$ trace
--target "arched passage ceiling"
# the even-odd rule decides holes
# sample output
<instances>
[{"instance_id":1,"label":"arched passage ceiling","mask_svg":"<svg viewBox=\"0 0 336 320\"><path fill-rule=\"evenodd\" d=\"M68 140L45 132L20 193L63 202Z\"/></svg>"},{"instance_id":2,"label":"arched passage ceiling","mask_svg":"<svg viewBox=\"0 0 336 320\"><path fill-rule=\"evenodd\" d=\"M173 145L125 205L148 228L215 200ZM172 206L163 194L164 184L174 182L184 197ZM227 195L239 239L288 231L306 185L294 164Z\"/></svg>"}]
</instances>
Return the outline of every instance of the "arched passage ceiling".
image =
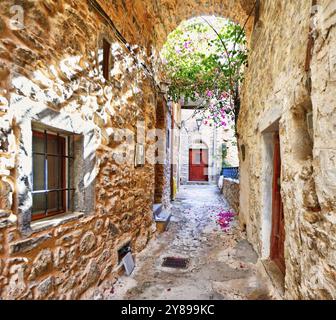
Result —
<instances>
[{"instance_id":1,"label":"arched passage ceiling","mask_svg":"<svg viewBox=\"0 0 336 320\"><path fill-rule=\"evenodd\" d=\"M196 16L205 15L214 15L229 18L238 23L243 25L247 18L253 8L255 0L96 0L109 15L122 34L126 36L128 41L132 43L140 44L147 47L152 44L159 50L164 43L168 34L174 30L181 22ZM253 19L250 19L246 27L248 34L251 29Z\"/></svg>"}]
</instances>

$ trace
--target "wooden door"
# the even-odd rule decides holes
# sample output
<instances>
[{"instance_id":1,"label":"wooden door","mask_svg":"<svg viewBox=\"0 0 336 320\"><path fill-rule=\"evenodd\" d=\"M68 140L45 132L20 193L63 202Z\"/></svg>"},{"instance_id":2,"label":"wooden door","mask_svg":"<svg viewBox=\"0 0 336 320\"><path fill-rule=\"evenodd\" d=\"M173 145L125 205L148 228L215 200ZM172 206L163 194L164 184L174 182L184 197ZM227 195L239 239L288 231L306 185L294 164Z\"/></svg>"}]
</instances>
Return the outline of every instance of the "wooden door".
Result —
<instances>
[{"instance_id":1,"label":"wooden door","mask_svg":"<svg viewBox=\"0 0 336 320\"><path fill-rule=\"evenodd\" d=\"M189 152L189 181L208 181L208 150L206 149L190 149Z\"/></svg>"},{"instance_id":2,"label":"wooden door","mask_svg":"<svg viewBox=\"0 0 336 320\"><path fill-rule=\"evenodd\" d=\"M278 266L283 273L285 273L284 244L285 240L285 233L284 216L283 205L281 197L281 165L280 144L279 133L277 132L274 136L273 179L272 202L272 223L271 246L271 258Z\"/></svg>"}]
</instances>

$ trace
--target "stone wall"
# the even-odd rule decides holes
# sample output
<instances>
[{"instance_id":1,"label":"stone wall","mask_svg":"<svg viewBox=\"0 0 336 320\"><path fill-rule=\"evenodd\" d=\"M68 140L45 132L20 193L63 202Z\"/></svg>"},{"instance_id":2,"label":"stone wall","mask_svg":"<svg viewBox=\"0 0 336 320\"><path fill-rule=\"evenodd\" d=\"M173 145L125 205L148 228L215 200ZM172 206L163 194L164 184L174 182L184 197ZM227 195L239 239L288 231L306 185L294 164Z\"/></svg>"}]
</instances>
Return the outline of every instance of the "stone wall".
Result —
<instances>
[{"instance_id":1,"label":"stone wall","mask_svg":"<svg viewBox=\"0 0 336 320\"><path fill-rule=\"evenodd\" d=\"M116 1L70 0L24 1L2 0L0 12L0 119L1 125L0 152L0 292L3 299L53 298L70 299L90 296L97 287L107 279L106 289L110 290L113 282L119 271L117 250L130 241L134 253L141 250L153 234L152 207L154 196L154 163L150 163L134 168L134 142L124 141L124 128L135 135L138 121L145 123L145 133L155 128L155 112L160 74L160 66L157 62L157 54L168 33L174 29L181 20L195 16L197 10L212 13L226 10L235 19L243 21L251 4L229 0L214 6L203 0L198 3L191 1L183 2L184 10L176 3L149 1ZM31 127L36 124L57 130L65 130L80 137L75 168L75 212L38 222L31 222L32 188ZM110 80L105 81L101 65L103 37L111 43L112 49ZM146 137L146 151L152 150L153 140ZM163 172L166 178L170 167L168 161ZM183 16L172 14L177 9ZM19 24L13 23L14 19L19 19ZM120 162L126 155L127 161Z\"/></svg>"},{"instance_id":2,"label":"stone wall","mask_svg":"<svg viewBox=\"0 0 336 320\"><path fill-rule=\"evenodd\" d=\"M187 0L183 1L177 0L138 0L126 1L116 0L112 2L109 0L97 0L105 10L113 19L121 32L127 35L129 42L136 43L141 43L147 47L154 45L156 51L160 49L166 40L167 35L171 32L183 21L199 15L214 15L223 16L243 25L251 11L253 15L254 0ZM249 20L246 24L247 33L249 33L253 25L253 20Z\"/></svg>"},{"instance_id":3,"label":"stone wall","mask_svg":"<svg viewBox=\"0 0 336 320\"><path fill-rule=\"evenodd\" d=\"M155 180L154 203L159 204L163 204L164 208L168 209L170 208L171 192L171 159L172 137L171 133L172 125L172 119L171 108L170 103L167 102L167 97L162 91L158 96L158 102L156 112L156 125L158 141L162 148L155 150L158 160L155 164Z\"/></svg>"},{"instance_id":4,"label":"stone wall","mask_svg":"<svg viewBox=\"0 0 336 320\"><path fill-rule=\"evenodd\" d=\"M239 180L230 179L228 178L224 178L223 181L222 189L221 190L225 200L226 200L235 213L239 214L239 192L240 188L239 184Z\"/></svg>"},{"instance_id":5,"label":"stone wall","mask_svg":"<svg viewBox=\"0 0 336 320\"><path fill-rule=\"evenodd\" d=\"M172 144L172 138L173 134L172 129L172 107L171 102L165 105L167 112L165 118L165 126L163 131L164 135L165 143L165 157L163 165L164 166L163 175L164 173L163 196L162 202L165 208L170 209L171 205L172 186L171 185L171 177L172 151L173 151Z\"/></svg>"},{"instance_id":6,"label":"stone wall","mask_svg":"<svg viewBox=\"0 0 336 320\"><path fill-rule=\"evenodd\" d=\"M152 206L154 194L154 165L147 162L143 167L134 167L134 141L124 143L122 130L127 129L135 134L138 121L144 122L146 133L155 128L156 91L154 82L145 70L137 64L129 50L119 41L106 20L89 7L87 1L15 1L3 0L0 9L0 71L1 75L0 106L0 293L1 299L75 299L89 297L97 293L110 292L119 270L117 250L129 241L134 254L143 249L155 230L152 219ZM77 134L83 137L83 145L77 152L78 161L74 169L77 173L76 194L83 197L76 207L78 211L42 221L31 221L32 189L31 122ZM106 81L99 66L99 50L103 36L111 42L113 58L110 81ZM24 30L14 30L11 26L12 8L13 4L21 4L24 14ZM147 52L135 49L137 56L146 60ZM147 149L155 142L146 138ZM118 161L126 155L128 161Z\"/></svg>"},{"instance_id":7,"label":"stone wall","mask_svg":"<svg viewBox=\"0 0 336 320\"><path fill-rule=\"evenodd\" d=\"M318 7L312 7L312 1L296 1L286 2L266 0L260 2L260 18L252 32L249 65L246 75L239 123L241 176L249 186L241 188L241 204L240 211L247 225L248 237L261 257L268 258L272 216L272 183L269 179L273 174L271 133L278 127L280 134L282 169L281 185L284 207L286 239L285 244L286 273L285 278L285 297L297 299L321 299L336 298L335 253L336 172L334 159L335 149L334 143L335 83L335 1L316 1ZM308 117L311 111L313 115L312 128ZM311 12L319 12L311 17ZM243 161L243 148L246 154Z\"/></svg>"},{"instance_id":8,"label":"stone wall","mask_svg":"<svg viewBox=\"0 0 336 320\"><path fill-rule=\"evenodd\" d=\"M155 164L155 180L154 203L161 203L165 200L164 193L164 188L166 184L166 179L165 170L166 166L164 162ZM159 132L157 133L161 135L162 140L165 144L166 140L166 133L164 130L166 126L167 108L167 103L166 99L164 95L160 95L157 100L156 117L156 128ZM165 158L165 155L162 156Z\"/></svg>"},{"instance_id":9,"label":"stone wall","mask_svg":"<svg viewBox=\"0 0 336 320\"><path fill-rule=\"evenodd\" d=\"M172 182L172 200L175 199L180 187L180 163L181 133L181 103L175 103L171 102L170 107L172 114L172 119L171 117L172 122L171 145L171 160L172 164L171 168Z\"/></svg>"}]
</instances>

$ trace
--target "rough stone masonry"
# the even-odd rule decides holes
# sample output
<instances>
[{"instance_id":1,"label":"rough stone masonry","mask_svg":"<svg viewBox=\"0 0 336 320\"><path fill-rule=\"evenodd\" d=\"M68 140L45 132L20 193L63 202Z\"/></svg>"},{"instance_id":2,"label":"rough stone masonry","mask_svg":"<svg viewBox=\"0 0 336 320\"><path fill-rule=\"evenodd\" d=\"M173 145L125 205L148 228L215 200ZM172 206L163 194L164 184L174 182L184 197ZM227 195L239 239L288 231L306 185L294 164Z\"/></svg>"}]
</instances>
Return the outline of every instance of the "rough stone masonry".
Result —
<instances>
[{"instance_id":1,"label":"rough stone masonry","mask_svg":"<svg viewBox=\"0 0 336 320\"><path fill-rule=\"evenodd\" d=\"M286 265L285 286L285 297L295 299L336 299L336 219L335 112L335 70L336 0L324 1L260 1L259 18L256 22L250 41L249 67L247 69L239 123L241 175L240 192L240 214L244 217L249 238L262 259L269 258L269 241L271 220L269 178L272 174L270 135L277 125L279 131L282 168L281 181L285 228L285 261Z\"/></svg>"},{"instance_id":2,"label":"rough stone masonry","mask_svg":"<svg viewBox=\"0 0 336 320\"><path fill-rule=\"evenodd\" d=\"M141 251L153 235L152 205L154 197L155 166L149 163L136 168L132 162L120 163L116 157L126 154L134 155L134 144L125 144L116 129L127 129L135 133L138 120L144 122L146 131L155 129L158 86L162 77L158 53L168 34L183 20L198 15L213 14L230 18L243 25L251 12L251 16L246 26L249 42L249 65L246 72L239 123L239 140L241 167L240 200L240 214L247 227L248 237L261 258L268 259L270 220L268 178L272 173L269 157L268 132L275 125L279 125L282 163L282 193L284 204L286 237L285 248L286 272L286 298L334 299L336 290L336 236L335 101L335 31L335 0L299 1L259 0L258 20L254 21L253 0L145 0L124 1L50 0L2 0L0 11L0 293L1 299L75 299L92 297L95 292L111 289L120 269L118 262L118 249L130 242L134 253ZM40 125L70 132L78 137L74 177L76 193L73 212L44 222L31 220L32 192L31 127ZM104 49L103 38L111 43L110 79L104 80L100 54ZM23 27L12 22L23 17ZM146 150L154 143L146 139ZM124 44L120 33L129 44Z\"/></svg>"},{"instance_id":3,"label":"rough stone masonry","mask_svg":"<svg viewBox=\"0 0 336 320\"><path fill-rule=\"evenodd\" d=\"M89 288L97 288L104 280L110 291L120 268L118 261L118 249L130 241L134 253L141 251L153 234L152 208L154 172L154 166L148 163L136 168L133 161L120 162L115 156L127 154L133 159L134 153L134 144L125 143L117 131L128 129L135 134L138 121L145 124L145 130L155 129L156 93L153 82L137 64L128 49L117 40L107 23L86 1L2 1L0 18L1 110L0 197L1 201L0 222L0 294L3 299L76 299L91 295ZM78 146L74 167L77 198L74 212L42 222L31 220L31 127L34 122L80 135L83 141ZM103 77L99 59L103 36L110 41L112 56L111 78L107 82ZM10 27L10 19L13 15L12 9L15 4L23 8L25 28L16 30ZM147 55L139 50L138 57L148 61ZM152 141L145 141L149 147Z\"/></svg>"}]
</instances>

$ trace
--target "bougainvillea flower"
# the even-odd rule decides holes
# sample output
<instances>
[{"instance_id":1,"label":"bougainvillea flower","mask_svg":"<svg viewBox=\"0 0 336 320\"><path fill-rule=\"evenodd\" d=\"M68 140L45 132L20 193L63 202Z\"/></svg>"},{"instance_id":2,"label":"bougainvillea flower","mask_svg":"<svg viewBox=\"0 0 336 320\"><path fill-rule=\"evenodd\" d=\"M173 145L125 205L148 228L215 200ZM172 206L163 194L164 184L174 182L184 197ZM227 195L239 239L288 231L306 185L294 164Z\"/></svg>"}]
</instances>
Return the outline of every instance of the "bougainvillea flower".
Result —
<instances>
[{"instance_id":1,"label":"bougainvillea flower","mask_svg":"<svg viewBox=\"0 0 336 320\"><path fill-rule=\"evenodd\" d=\"M181 50L179 46L175 46L175 50L177 54L178 52L178 54L181 53Z\"/></svg>"},{"instance_id":2,"label":"bougainvillea flower","mask_svg":"<svg viewBox=\"0 0 336 320\"><path fill-rule=\"evenodd\" d=\"M229 98L229 94L225 92L224 91L221 95L222 100L223 99L225 99Z\"/></svg>"},{"instance_id":3,"label":"bougainvillea flower","mask_svg":"<svg viewBox=\"0 0 336 320\"><path fill-rule=\"evenodd\" d=\"M221 228L222 230L227 231L229 230L230 224L233 220L233 219L236 215L236 213L229 211L222 211L217 214L217 222Z\"/></svg>"},{"instance_id":4,"label":"bougainvillea flower","mask_svg":"<svg viewBox=\"0 0 336 320\"><path fill-rule=\"evenodd\" d=\"M206 94L208 97L212 97L213 96L213 92L211 90L207 90Z\"/></svg>"},{"instance_id":5,"label":"bougainvillea flower","mask_svg":"<svg viewBox=\"0 0 336 320\"><path fill-rule=\"evenodd\" d=\"M184 44L184 48L187 49L189 48L192 42L190 41L186 41Z\"/></svg>"}]
</instances>

